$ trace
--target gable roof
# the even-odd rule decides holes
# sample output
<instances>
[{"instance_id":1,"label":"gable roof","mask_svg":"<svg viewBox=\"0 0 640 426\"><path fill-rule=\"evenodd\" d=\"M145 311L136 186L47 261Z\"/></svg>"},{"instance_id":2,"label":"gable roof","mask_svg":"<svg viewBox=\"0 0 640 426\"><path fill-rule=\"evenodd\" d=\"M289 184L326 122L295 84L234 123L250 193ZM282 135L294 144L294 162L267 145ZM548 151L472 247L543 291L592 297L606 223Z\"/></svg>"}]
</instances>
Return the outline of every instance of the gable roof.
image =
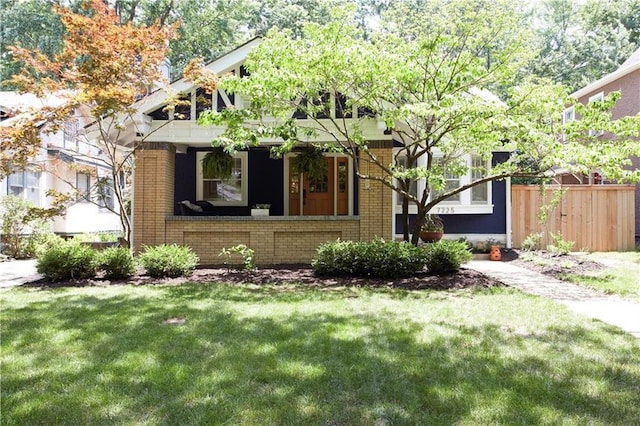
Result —
<instances>
[{"instance_id":1,"label":"gable roof","mask_svg":"<svg viewBox=\"0 0 640 426\"><path fill-rule=\"evenodd\" d=\"M572 97L579 98L595 91L614 81L619 79L630 73L640 69L640 47L615 71L594 82L593 82L573 93Z\"/></svg>"},{"instance_id":2,"label":"gable roof","mask_svg":"<svg viewBox=\"0 0 640 426\"><path fill-rule=\"evenodd\" d=\"M205 65L205 67L219 75L223 74L227 70L244 61L251 50L260 43L261 37L255 37L220 57ZM166 91L160 89L136 103L135 107L139 112L148 113L161 106L163 106L168 95ZM171 89L177 93L185 92L193 88L194 84L183 77L173 81L170 85Z\"/></svg>"}]
</instances>

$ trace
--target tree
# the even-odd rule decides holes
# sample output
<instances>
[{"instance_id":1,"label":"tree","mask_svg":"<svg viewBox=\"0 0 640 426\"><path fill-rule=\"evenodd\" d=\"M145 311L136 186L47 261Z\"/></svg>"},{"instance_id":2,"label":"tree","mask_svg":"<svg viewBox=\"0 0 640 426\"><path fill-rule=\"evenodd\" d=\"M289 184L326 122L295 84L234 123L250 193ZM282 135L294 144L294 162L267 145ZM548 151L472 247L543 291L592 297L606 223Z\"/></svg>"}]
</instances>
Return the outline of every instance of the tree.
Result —
<instances>
[{"instance_id":1,"label":"tree","mask_svg":"<svg viewBox=\"0 0 640 426\"><path fill-rule=\"evenodd\" d=\"M52 0L43 1L39 0L14 1L4 0L0 4L0 13L2 20L0 42L0 85L4 91L9 88L9 78L19 71L18 64L14 62L7 46L20 43L24 47L30 49L38 49L50 58L61 49L62 44L63 26L59 18L52 10L52 5L60 3Z\"/></svg>"},{"instance_id":2,"label":"tree","mask_svg":"<svg viewBox=\"0 0 640 426\"><path fill-rule=\"evenodd\" d=\"M532 26L534 33L534 43L541 53L530 65L531 71L537 75L565 84L573 91L615 70L637 47L638 33L640 29L638 25L638 0L619 0L611 1L589 0L583 3L570 0L546 0L537 5L532 15Z\"/></svg>"},{"instance_id":3,"label":"tree","mask_svg":"<svg viewBox=\"0 0 640 426\"><path fill-rule=\"evenodd\" d=\"M280 137L283 144L274 149L278 155L310 142L324 149L341 152L352 157L357 177L380 182L399 194L403 201L405 239L409 240L408 205L415 205L418 213L410 240L417 245L420 229L430 211L441 201L486 182L517 176L546 176L560 170L586 170L603 166L611 178L640 177L640 172L633 173L622 168L631 153L640 151L638 145L628 138L639 134L638 119L611 123L606 109L615 99L577 109L584 119L563 129L562 112L571 101L564 88L546 81L530 81L520 87L511 87L511 83L532 54L517 2L505 1L454 1L399 3L386 17L378 31L365 40L351 13L342 9L335 11L334 19L326 25L307 24L302 38L292 38L290 32L271 31L258 47L252 51L245 65L250 74L246 77L231 76L221 80L220 86L250 100L248 108L207 113L202 116L201 125L227 125L224 135L212 142L231 151L259 143L260 136ZM377 159L362 131L375 120L391 131L396 148L391 164ZM602 129L621 136L613 143L590 135L588 128ZM470 183L448 186L447 176L467 173L474 168ZM489 169L485 167L494 152L510 152L509 159ZM331 115L329 100L344 108L345 114ZM483 159L479 165L471 165L465 158L471 153ZM312 122L291 119L295 110L305 114ZM497 98L491 90L509 94L508 103ZM419 180L425 183L420 193L411 190ZM357 117L347 115L354 111L362 111Z\"/></svg>"},{"instance_id":4,"label":"tree","mask_svg":"<svg viewBox=\"0 0 640 426\"><path fill-rule=\"evenodd\" d=\"M12 83L22 90L44 98L54 94L61 102L31 111L11 126L3 126L0 142L0 178L19 168L24 168L42 145L39 128L46 132L56 132L62 129L66 121L77 117L88 129L85 142L95 148L94 159L109 168L110 176L106 179L98 179L94 189L97 196L89 200L103 205L105 200L105 185L110 185L119 204L109 208L120 217L126 240L130 240L131 224L126 209L126 180L130 174L134 156L147 135L140 120L134 114L133 104L155 87L163 79L158 68L166 57L168 43L175 35L175 27L156 24L149 26L138 26L130 22L122 25L115 11L99 0L83 3L83 13L76 13L67 8L54 6L66 30L61 51L51 59L38 49L29 49L19 45L9 48L15 59L21 62L21 72L12 78ZM127 124L135 129L133 136L126 133Z\"/></svg>"}]
</instances>

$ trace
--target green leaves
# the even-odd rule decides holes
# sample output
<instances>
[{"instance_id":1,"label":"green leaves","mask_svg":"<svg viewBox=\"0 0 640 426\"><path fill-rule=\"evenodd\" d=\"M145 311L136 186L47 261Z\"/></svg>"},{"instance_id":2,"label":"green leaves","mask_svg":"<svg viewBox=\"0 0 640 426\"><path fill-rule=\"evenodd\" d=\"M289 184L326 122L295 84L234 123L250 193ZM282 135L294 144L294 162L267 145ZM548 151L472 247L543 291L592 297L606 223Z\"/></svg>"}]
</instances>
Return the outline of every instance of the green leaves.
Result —
<instances>
[{"instance_id":1,"label":"green leaves","mask_svg":"<svg viewBox=\"0 0 640 426\"><path fill-rule=\"evenodd\" d=\"M306 142L349 154L361 179L378 179L415 205L424 214L447 197L492 179L514 176L538 176L561 169L586 172L597 167L611 177L627 177L633 175L621 167L631 152L638 152L628 139L637 134L638 120L611 121L610 110L616 100L615 96L586 107L575 107L583 121L563 125L563 111L576 102L569 98L565 88L546 80L526 79L520 87L512 87L535 52L530 46L521 5L515 1L461 0L427 2L411 1L394 3L377 28L365 37L355 24L352 9L337 9L331 21L324 25L307 24L301 37L292 37L292 32L272 30L250 54L245 65L250 73L249 77L232 76L221 81L222 88L247 100L247 112L229 112L208 123L227 126L224 136L215 142L232 146L267 139L281 143L274 150L279 156ZM456 188L445 188L456 176L470 172L465 156L473 154L488 162L493 152L512 152L508 161L482 173L483 178ZM408 166L379 159L370 148L371 141L393 140L396 159L405 158ZM422 194L412 195L406 191L420 179L424 182ZM590 128L616 135L616 143L608 143ZM368 163L367 173L361 172L361 163Z\"/></svg>"}]
</instances>

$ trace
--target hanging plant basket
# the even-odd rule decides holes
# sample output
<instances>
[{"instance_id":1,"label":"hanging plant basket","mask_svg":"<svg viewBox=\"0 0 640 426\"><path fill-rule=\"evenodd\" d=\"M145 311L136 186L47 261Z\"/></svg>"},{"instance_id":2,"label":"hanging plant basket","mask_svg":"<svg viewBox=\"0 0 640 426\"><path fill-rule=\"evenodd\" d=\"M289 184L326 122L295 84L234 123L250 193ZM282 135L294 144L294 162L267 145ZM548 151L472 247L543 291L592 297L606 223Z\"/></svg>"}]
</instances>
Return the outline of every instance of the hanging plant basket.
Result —
<instances>
[{"instance_id":1,"label":"hanging plant basket","mask_svg":"<svg viewBox=\"0 0 640 426\"><path fill-rule=\"evenodd\" d=\"M231 177L233 166L233 157L221 148L217 147L212 151L208 152L204 157L202 161L202 167L204 178L209 179L219 179L223 180Z\"/></svg>"},{"instance_id":2,"label":"hanging plant basket","mask_svg":"<svg viewBox=\"0 0 640 426\"><path fill-rule=\"evenodd\" d=\"M294 173L303 173L311 179L324 179L328 174L327 165L322 150L312 146L305 146L297 156L293 158L292 165Z\"/></svg>"}]
</instances>

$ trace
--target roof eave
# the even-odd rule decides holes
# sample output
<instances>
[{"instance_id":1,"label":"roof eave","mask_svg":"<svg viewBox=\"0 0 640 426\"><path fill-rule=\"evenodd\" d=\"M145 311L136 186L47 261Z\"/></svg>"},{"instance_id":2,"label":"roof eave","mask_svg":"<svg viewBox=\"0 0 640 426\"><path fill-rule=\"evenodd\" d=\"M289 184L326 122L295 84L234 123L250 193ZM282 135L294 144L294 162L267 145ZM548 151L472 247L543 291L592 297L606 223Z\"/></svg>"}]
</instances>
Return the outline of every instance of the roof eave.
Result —
<instances>
[{"instance_id":1,"label":"roof eave","mask_svg":"<svg viewBox=\"0 0 640 426\"><path fill-rule=\"evenodd\" d=\"M640 61L624 68L621 68L614 72L609 74L594 82L578 90L571 95L576 98L580 98L593 92L639 69L640 69Z\"/></svg>"}]
</instances>

